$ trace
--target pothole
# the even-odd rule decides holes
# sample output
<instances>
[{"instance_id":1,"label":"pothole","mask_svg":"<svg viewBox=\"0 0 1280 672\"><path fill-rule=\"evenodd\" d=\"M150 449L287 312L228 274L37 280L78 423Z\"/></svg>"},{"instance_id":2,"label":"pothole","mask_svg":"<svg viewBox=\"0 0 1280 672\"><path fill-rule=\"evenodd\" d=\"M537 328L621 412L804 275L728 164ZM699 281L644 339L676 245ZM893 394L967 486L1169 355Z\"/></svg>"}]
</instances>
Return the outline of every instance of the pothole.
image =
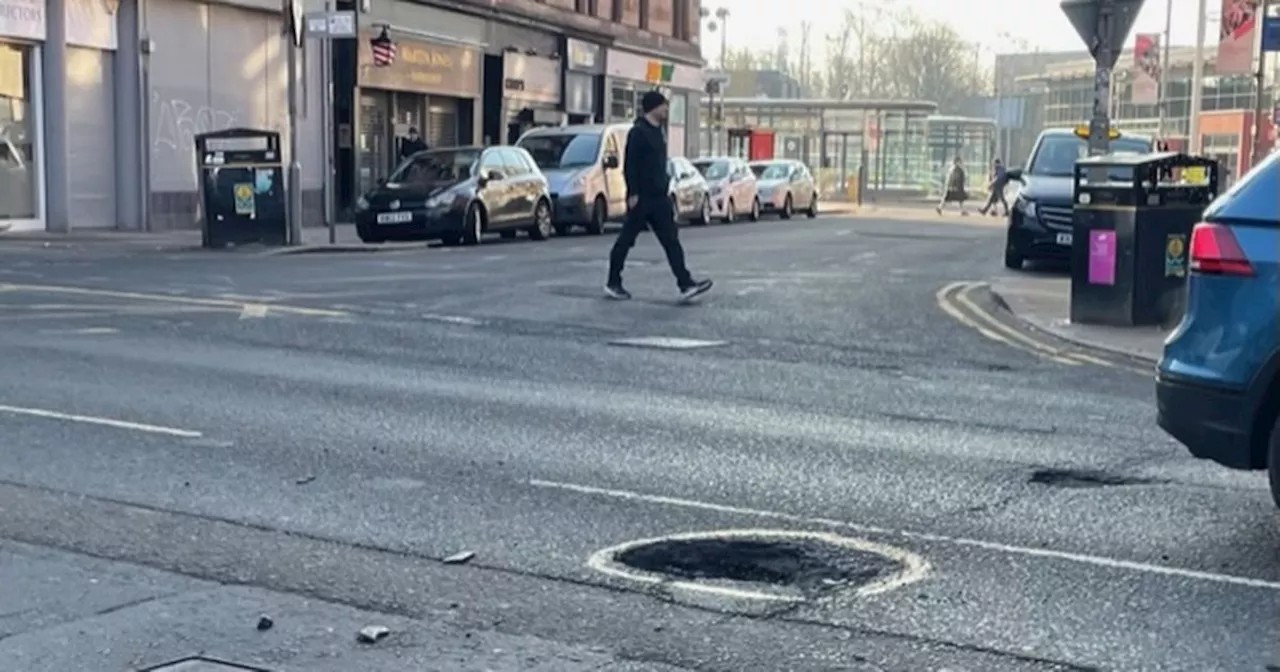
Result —
<instances>
[{"instance_id":1,"label":"pothole","mask_svg":"<svg viewBox=\"0 0 1280 672\"><path fill-rule=\"evenodd\" d=\"M708 593L728 598L794 602L809 601L834 592L851 592L861 595L873 595L923 579L930 567L922 557L903 549L862 539L822 533L775 530L726 530L683 534L631 542L596 552L588 564L595 569L616 577L679 591Z\"/></svg>"},{"instance_id":2,"label":"pothole","mask_svg":"<svg viewBox=\"0 0 1280 672\"><path fill-rule=\"evenodd\" d=\"M143 669L137 672L271 672L263 668L248 666L200 656L195 656Z\"/></svg>"},{"instance_id":3,"label":"pothole","mask_svg":"<svg viewBox=\"0 0 1280 672\"><path fill-rule=\"evenodd\" d=\"M1096 470L1048 469L1040 469L1033 472L1029 479L1030 483L1070 489L1077 489L1158 484L1164 482L1158 479L1143 478L1118 475Z\"/></svg>"}]
</instances>

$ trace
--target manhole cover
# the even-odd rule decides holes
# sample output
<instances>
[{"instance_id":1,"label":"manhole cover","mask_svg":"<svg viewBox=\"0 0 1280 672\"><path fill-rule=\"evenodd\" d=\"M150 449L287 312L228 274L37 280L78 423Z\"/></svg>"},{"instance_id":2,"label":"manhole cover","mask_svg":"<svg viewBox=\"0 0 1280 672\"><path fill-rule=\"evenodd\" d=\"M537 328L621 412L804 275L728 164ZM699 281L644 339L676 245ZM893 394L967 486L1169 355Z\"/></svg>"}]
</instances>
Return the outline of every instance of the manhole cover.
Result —
<instances>
[{"instance_id":1,"label":"manhole cover","mask_svg":"<svg viewBox=\"0 0 1280 672\"><path fill-rule=\"evenodd\" d=\"M638 337L613 340L609 344L621 346L672 350L686 350L727 345L727 341L697 339L674 337Z\"/></svg>"},{"instance_id":2,"label":"manhole cover","mask_svg":"<svg viewBox=\"0 0 1280 672\"><path fill-rule=\"evenodd\" d=\"M143 669L137 672L271 672L263 668L247 666L209 658L197 656L174 661L157 666Z\"/></svg>"},{"instance_id":3,"label":"manhole cover","mask_svg":"<svg viewBox=\"0 0 1280 672\"><path fill-rule=\"evenodd\" d=\"M806 601L834 591L855 591L861 595L874 595L921 579L928 573L929 563L907 550L866 540L822 533L767 530L730 530L676 535L630 542L597 552L588 563L594 569L619 578L678 589L718 594L727 597L783 601Z\"/></svg>"},{"instance_id":4,"label":"manhole cover","mask_svg":"<svg viewBox=\"0 0 1280 672\"><path fill-rule=\"evenodd\" d=\"M1029 483L1072 489L1093 488L1159 484L1163 482L1156 479L1124 476L1092 470L1050 469L1040 469L1032 473Z\"/></svg>"}]
</instances>

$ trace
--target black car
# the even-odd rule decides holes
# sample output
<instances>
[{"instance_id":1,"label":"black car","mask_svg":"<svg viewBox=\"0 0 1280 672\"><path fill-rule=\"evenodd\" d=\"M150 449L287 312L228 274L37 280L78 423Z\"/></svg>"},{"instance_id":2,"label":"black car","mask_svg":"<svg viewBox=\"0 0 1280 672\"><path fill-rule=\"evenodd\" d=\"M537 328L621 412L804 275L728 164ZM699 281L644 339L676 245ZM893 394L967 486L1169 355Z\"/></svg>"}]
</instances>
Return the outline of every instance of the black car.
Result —
<instances>
[{"instance_id":1,"label":"black car","mask_svg":"<svg viewBox=\"0 0 1280 672\"><path fill-rule=\"evenodd\" d=\"M1010 269L1021 269L1024 261L1040 259L1069 260L1072 243L1073 173L1076 160L1088 155L1088 127L1072 129L1047 129L1040 134L1033 149L1030 160L1024 169L1010 169L1007 174L1009 179L1022 185L1010 209L1004 259L1005 266ZM1153 151L1153 142L1149 137L1123 134L1113 131L1109 150L1114 153L1148 153ZM1117 169L1113 179L1129 180L1122 169Z\"/></svg>"},{"instance_id":2,"label":"black car","mask_svg":"<svg viewBox=\"0 0 1280 672\"><path fill-rule=\"evenodd\" d=\"M358 235L366 243L380 243L388 240L439 239L449 244L478 244L485 233L498 232L505 238L513 238L519 230L525 230L533 240L546 240L552 232L552 207L546 179L527 152L515 146L442 148L419 152L405 159L388 178L358 200L355 216Z\"/></svg>"}]
</instances>

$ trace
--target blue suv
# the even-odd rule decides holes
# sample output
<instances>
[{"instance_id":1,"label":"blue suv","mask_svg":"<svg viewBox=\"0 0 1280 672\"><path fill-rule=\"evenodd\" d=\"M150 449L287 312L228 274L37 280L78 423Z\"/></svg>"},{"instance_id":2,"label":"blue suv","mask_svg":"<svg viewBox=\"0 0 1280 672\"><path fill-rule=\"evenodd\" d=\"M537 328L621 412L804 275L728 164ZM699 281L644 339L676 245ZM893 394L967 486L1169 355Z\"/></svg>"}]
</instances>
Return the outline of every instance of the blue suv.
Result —
<instances>
[{"instance_id":1,"label":"blue suv","mask_svg":"<svg viewBox=\"0 0 1280 672\"><path fill-rule=\"evenodd\" d=\"M1196 225L1191 236L1186 311L1177 329L1167 338L1157 372L1158 424L1197 456L1234 469L1269 470L1272 497L1280 507L1280 332L1277 323L1280 298L1280 204L1275 185L1280 181L1280 153L1273 153L1206 208L1202 222Z\"/></svg>"}]
</instances>

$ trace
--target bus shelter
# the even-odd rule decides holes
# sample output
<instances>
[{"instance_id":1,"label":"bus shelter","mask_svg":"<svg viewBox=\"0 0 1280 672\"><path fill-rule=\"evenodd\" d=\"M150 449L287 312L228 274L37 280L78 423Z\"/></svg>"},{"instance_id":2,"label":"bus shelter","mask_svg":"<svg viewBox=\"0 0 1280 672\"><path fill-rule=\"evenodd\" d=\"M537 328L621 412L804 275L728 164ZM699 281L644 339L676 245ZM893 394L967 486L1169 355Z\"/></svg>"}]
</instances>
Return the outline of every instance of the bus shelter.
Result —
<instances>
[{"instance_id":1,"label":"bus shelter","mask_svg":"<svg viewBox=\"0 0 1280 672\"><path fill-rule=\"evenodd\" d=\"M989 161L995 154L995 121L991 119L934 115L927 118L928 138L928 154L931 173L930 194L940 195L944 189L944 181L955 157L960 157L965 168L969 191L985 192L988 184Z\"/></svg>"},{"instance_id":2,"label":"bus shelter","mask_svg":"<svg viewBox=\"0 0 1280 672\"><path fill-rule=\"evenodd\" d=\"M927 147L928 117L937 111L936 103L925 101L728 98L702 101L702 127L708 136L703 154L732 155L731 135L759 127L774 131L774 157L802 160L809 165L818 179L824 198L840 197L849 194L861 169L866 170L866 189L884 194L895 192L905 195L927 193L933 177Z\"/></svg>"}]
</instances>

